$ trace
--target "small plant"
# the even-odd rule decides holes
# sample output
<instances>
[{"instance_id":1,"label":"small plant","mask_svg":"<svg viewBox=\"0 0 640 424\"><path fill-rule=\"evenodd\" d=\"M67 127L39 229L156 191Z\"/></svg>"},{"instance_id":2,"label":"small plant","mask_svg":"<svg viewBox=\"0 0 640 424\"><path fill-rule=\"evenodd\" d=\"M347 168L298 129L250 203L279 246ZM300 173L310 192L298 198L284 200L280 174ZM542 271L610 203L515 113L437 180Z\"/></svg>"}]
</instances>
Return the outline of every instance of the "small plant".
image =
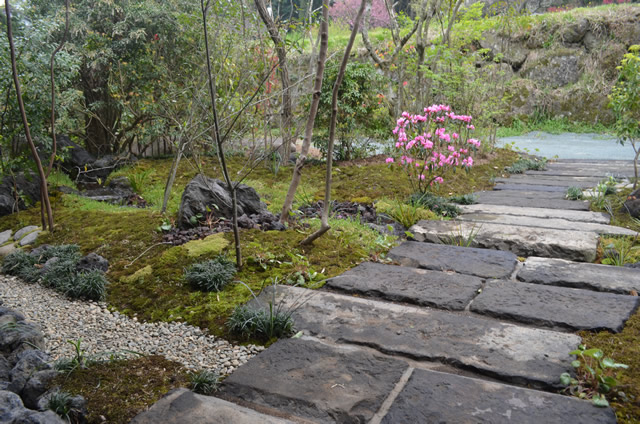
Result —
<instances>
[{"instance_id":1,"label":"small plant","mask_svg":"<svg viewBox=\"0 0 640 424\"><path fill-rule=\"evenodd\" d=\"M640 249L640 246L634 246L638 236L630 240L625 238L618 239L614 239L603 248L603 255L602 264L617 266L623 266L631 260L633 253Z\"/></svg>"},{"instance_id":2,"label":"small plant","mask_svg":"<svg viewBox=\"0 0 640 424\"><path fill-rule=\"evenodd\" d=\"M54 368L59 371L64 372L70 373L77 369L82 369L86 368L87 364L87 359L85 355L85 350L81 348L81 343L82 339L78 339L74 341L72 340L67 340L67 343L71 344L74 348L75 352L73 358L61 358L54 363Z\"/></svg>"},{"instance_id":3,"label":"small plant","mask_svg":"<svg viewBox=\"0 0 640 424\"><path fill-rule=\"evenodd\" d=\"M98 301L103 301L106 296L106 287L109 283L106 279L103 272L96 270L80 273L75 276L69 286L66 287L66 294L73 298L84 299Z\"/></svg>"},{"instance_id":4,"label":"small plant","mask_svg":"<svg viewBox=\"0 0 640 424\"><path fill-rule=\"evenodd\" d=\"M40 277L40 270L35 266L37 261L27 253L22 250L16 250L5 257L2 264L2 273L9 275L15 276L27 282L35 283Z\"/></svg>"},{"instance_id":5,"label":"small plant","mask_svg":"<svg viewBox=\"0 0 640 424\"><path fill-rule=\"evenodd\" d=\"M453 204L443 197L436 196L430 193L415 193L410 198L410 203L414 205L418 205L426 208L444 217L453 218L457 217L461 212L460 208Z\"/></svg>"},{"instance_id":6,"label":"small plant","mask_svg":"<svg viewBox=\"0 0 640 424\"><path fill-rule=\"evenodd\" d=\"M142 171L128 174L127 178L132 189L136 194L140 195L148 184L149 176L155 171L152 169L148 169Z\"/></svg>"},{"instance_id":7,"label":"small plant","mask_svg":"<svg viewBox=\"0 0 640 424\"><path fill-rule=\"evenodd\" d=\"M570 200L581 200L583 196L583 193L581 188L576 186L572 186L567 189L566 198Z\"/></svg>"},{"instance_id":8,"label":"small plant","mask_svg":"<svg viewBox=\"0 0 640 424\"><path fill-rule=\"evenodd\" d=\"M576 355L577 359L572 362L572 366L576 369L576 378L572 377L569 373L564 373L560 376L560 380L563 385L568 386L565 390L575 396L586 399L591 399L594 405L603 407L610 406L605 395L611 392L612 389L619 384L615 375L616 371L620 369L628 369L627 365L615 362L613 359L605 357L601 349L586 349L586 346L580 345L578 349L568 353L571 355Z\"/></svg>"},{"instance_id":9,"label":"small plant","mask_svg":"<svg viewBox=\"0 0 640 424\"><path fill-rule=\"evenodd\" d=\"M474 224L468 234L464 234L462 223L458 227L458 228L456 233L449 236L445 243L446 244L463 247L472 247L483 225L478 225Z\"/></svg>"},{"instance_id":10,"label":"small plant","mask_svg":"<svg viewBox=\"0 0 640 424\"><path fill-rule=\"evenodd\" d=\"M70 287L74 286L74 280L76 275L77 265L77 261L71 260L67 260L58 258L58 259L49 263L44 270L43 276L41 281L43 286L55 289L65 293L70 292Z\"/></svg>"},{"instance_id":11,"label":"small plant","mask_svg":"<svg viewBox=\"0 0 640 424\"><path fill-rule=\"evenodd\" d=\"M51 410L67 422L71 422L71 418L73 414L72 400L72 396L68 392L62 391L55 391L50 397L47 404L47 408Z\"/></svg>"},{"instance_id":12,"label":"small plant","mask_svg":"<svg viewBox=\"0 0 640 424\"><path fill-rule=\"evenodd\" d=\"M515 163L506 169L506 171L512 174L521 174L528 170L542 171L546 169L547 159L545 158L539 159L535 158L533 159L520 157Z\"/></svg>"},{"instance_id":13,"label":"small plant","mask_svg":"<svg viewBox=\"0 0 640 424\"><path fill-rule=\"evenodd\" d=\"M396 200L389 201L385 200L382 200L375 204L377 211L389 215L394 220L402 225L406 228L409 228L419 221L425 219L429 220L436 219L437 215L433 212L425 208L418 204L412 202L406 203Z\"/></svg>"},{"instance_id":14,"label":"small plant","mask_svg":"<svg viewBox=\"0 0 640 424\"><path fill-rule=\"evenodd\" d=\"M223 256L221 255L211 260L205 262L192 265L185 270L185 278L187 282L197 289L205 291L212 291L219 292L231 281L236 272L236 268L234 264Z\"/></svg>"},{"instance_id":15,"label":"small plant","mask_svg":"<svg viewBox=\"0 0 640 424\"><path fill-rule=\"evenodd\" d=\"M451 196L449 199L450 202L462 205L471 205L477 203L477 197L473 194L462 194L464 195L459 195Z\"/></svg>"},{"instance_id":16,"label":"small plant","mask_svg":"<svg viewBox=\"0 0 640 424\"><path fill-rule=\"evenodd\" d=\"M220 376L216 372L209 370L203 370L198 372L190 374L190 388L196 393L204 395L212 395L218 389L220 381Z\"/></svg>"},{"instance_id":17,"label":"small plant","mask_svg":"<svg viewBox=\"0 0 640 424\"><path fill-rule=\"evenodd\" d=\"M174 226L174 224L171 219L163 219L162 224L157 227L156 231L161 232L167 232L171 230Z\"/></svg>"}]
</instances>

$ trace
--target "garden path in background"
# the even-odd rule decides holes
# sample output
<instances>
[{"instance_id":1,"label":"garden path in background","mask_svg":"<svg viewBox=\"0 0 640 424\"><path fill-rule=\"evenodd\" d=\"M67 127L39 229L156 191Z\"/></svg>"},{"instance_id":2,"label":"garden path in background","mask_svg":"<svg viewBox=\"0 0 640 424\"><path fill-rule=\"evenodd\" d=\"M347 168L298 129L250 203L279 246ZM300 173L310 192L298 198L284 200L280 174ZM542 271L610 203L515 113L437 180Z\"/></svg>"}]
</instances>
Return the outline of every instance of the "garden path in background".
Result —
<instances>
[{"instance_id":1,"label":"garden path in background","mask_svg":"<svg viewBox=\"0 0 640 424\"><path fill-rule=\"evenodd\" d=\"M410 229L416 241L407 241L391 250L388 256L394 263L364 263L328 281L321 291L285 286L275 287L276 293L263 293L255 305L263 308L274 294L282 307L290 309L301 337L279 341L234 371L224 382L216 399L198 396L184 390L173 392L135 419L134 423L156 423L210 422L216 410L223 411L228 423L253 422L486 423L616 423L612 409L595 407L588 401L559 394L561 373L572 372L570 352L582 342L576 330L619 332L639 305L640 273L633 269L594 264L599 234L627 234L626 230L610 226L607 215L590 211L587 202L563 199L568 186L591 187L610 175L631 176L631 162L563 160L548 164L548 169L498 180L494 191L478 193L479 204L465 206L459 219L452 221L421 221ZM474 248L442 244L457 240L472 240Z\"/></svg>"}]
</instances>

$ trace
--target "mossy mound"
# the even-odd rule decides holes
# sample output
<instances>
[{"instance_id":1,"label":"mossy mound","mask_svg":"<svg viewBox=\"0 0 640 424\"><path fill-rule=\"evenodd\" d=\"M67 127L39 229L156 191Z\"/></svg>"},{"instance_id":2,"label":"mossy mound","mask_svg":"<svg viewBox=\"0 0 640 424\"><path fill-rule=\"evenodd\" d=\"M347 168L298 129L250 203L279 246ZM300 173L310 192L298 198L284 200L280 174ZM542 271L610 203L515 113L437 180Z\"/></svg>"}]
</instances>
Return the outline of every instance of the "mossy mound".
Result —
<instances>
[{"instance_id":1,"label":"mossy mound","mask_svg":"<svg viewBox=\"0 0 640 424\"><path fill-rule=\"evenodd\" d=\"M208 236L201 240L194 240L187 243L182 246L186 250L189 257L196 258L206 254L220 254L230 243L221 232Z\"/></svg>"}]
</instances>

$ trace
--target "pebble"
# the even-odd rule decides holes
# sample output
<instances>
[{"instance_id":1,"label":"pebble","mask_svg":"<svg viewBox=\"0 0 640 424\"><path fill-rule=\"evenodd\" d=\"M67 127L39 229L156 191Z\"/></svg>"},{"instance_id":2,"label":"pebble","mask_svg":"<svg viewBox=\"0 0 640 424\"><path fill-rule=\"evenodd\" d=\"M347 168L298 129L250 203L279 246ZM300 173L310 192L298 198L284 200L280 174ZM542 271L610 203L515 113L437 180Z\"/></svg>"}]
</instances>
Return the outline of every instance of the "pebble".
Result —
<instances>
[{"instance_id":1,"label":"pebble","mask_svg":"<svg viewBox=\"0 0 640 424\"><path fill-rule=\"evenodd\" d=\"M143 354L162 354L168 359L181 363L190 370L208 369L226 376L265 348L257 345L240 346L208 334L200 328L177 322L168 323L164 322L148 323L139 321L136 317L130 318L115 311L109 311L106 304L94 302L69 299L54 291L36 284L28 284L14 277L0 275L0 305L17 310L25 315L27 319L40 325L44 333L47 351L53 359L74 357L74 347L69 341L75 342L81 340L81 347L89 357L100 359L108 359L112 356L133 357Z\"/></svg>"}]
</instances>

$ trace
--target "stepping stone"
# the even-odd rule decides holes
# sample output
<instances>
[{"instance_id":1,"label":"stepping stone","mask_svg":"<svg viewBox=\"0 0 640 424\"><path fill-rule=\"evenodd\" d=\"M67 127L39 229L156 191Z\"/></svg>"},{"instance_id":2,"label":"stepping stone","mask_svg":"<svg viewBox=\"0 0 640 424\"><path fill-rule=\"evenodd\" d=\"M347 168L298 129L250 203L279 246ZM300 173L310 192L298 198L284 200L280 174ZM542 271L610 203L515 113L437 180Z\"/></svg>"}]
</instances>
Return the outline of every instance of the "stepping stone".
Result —
<instances>
[{"instance_id":1,"label":"stepping stone","mask_svg":"<svg viewBox=\"0 0 640 424\"><path fill-rule=\"evenodd\" d=\"M532 191L551 192L566 193L568 186L553 186L541 185L527 184L505 183L498 183L492 188L496 191L506 190L509 191ZM514 196L518 196L515 193Z\"/></svg>"},{"instance_id":2,"label":"stepping stone","mask_svg":"<svg viewBox=\"0 0 640 424\"><path fill-rule=\"evenodd\" d=\"M617 178L626 178L633 177L634 173L632 168L623 167L616 169L609 168L583 167L573 167L560 166L556 167L550 167L545 171L526 171L526 175L536 176L541 175L568 177L592 177L606 179L610 176L613 176Z\"/></svg>"},{"instance_id":3,"label":"stepping stone","mask_svg":"<svg viewBox=\"0 0 640 424\"><path fill-rule=\"evenodd\" d=\"M378 410L409 366L403 361L376 355L358 348L333 346L306 339L286 339L277 342L236 370L225 380L221 389L221 395L230 400L239 399L246 402L277 409L288 414L318 422L336 422L345 423L368 422Z\"/></svg>"},{"instance_id":4,"label":"stepping stone","mask_svg":"<svg viewBox=\"0 0 640 424\"><path fill-rule=\"evenodd\" d=\"M516 226L521 226L541 228L550 228L554 229L593 232L597 234L617 236L634 236L638 233L626 228L602 224L586 222L572 221L550 217L544 218L483 213L475 213L471 214L464 214L456 218L463 221L482 222Z\"/></svg>"},{"instance_id":5,"label":"stepping stone","mask_svg":"<svg viewBox=\"0 0 640 424\"><path fill-rule=\"evenodd\" d=\"M596 251L598 243L598 235L593 232L575 231L508 225L493 223L478 223L463 221L434 221L422 220L409 229L415 240L433 243L449 243L453 240L457 242L463 239L473 238L471 246L476 247L509 251L519 256L540 256L586 262L593 262L596 258Z\"/></svg>"},{"instance_id":6,"label":"stepping stone","mask_svg":"<svg viewBox=\"0 0 640 424\"><path fill-rule=\"evenodd\" d=\"M532 217L548 219L550 218L561 219L571 221L588 222L602 224L610 224L610 218L608 214L597 212L569 210L537 208L510 206L487 204L473 204L471 205L460 205L459 207L464 214L472 214L476 213L487 214L495 214Z\"/></svg>"},{"instance_id":7,"label":"stepping stone","mask_svg":"<svg viewBox=\"0 0 640 424\"><path fill-rule=\"evenodd\" d=\"M487 283L481 294L472 302L471 311L481 314L528 324L562 328L574 331L584 330L620 332L626 322L640 305L640 297L609 293L604 293L572 288L548 286L509 281L494 280Z\"/></svg>"},{"instance_id":8,"label":"stepping stone","mask_svg":"<svg viewBox=\"0 0 640 424\"><path fill-rule=\"evenodd\" d=\"M40 230L36 230L36 231L31 232L25 236L20 240L19 244L24 247L25 246L33 244L37 239L41 231Z\"/></svg>"},{"instance_id":9,"label":"stepping stone","mask_svg":"<svg viewBox=\"0 0 640 424\"><path fill-rule=\"evenodd\" d=\"M386 354L402 356L420 361L440 362L512 383L540 388L560 388L559 377L563 372L570 372L572 358L568 353L577 347L581 340L577 335L504 323L491 319L432 309L407 306L337 294L287 286L277 286L276 302L284 310L292 313L296 329L310 335L345 344L368 346ZM252 304L267 308L274 294L271 289L263 292ZM309 359L307 364L313 364L313 360Z\"/></svg>"},{"instance_id":10,"label":"stepping stone","mask_svg":"<svg viewBox=\"0 0 640 424\"><path fill-rule=\"evenodd\" d=\"M458 273L476 276L483 278L509 278L513 273L518 262L517 257L513 253L493 250L460 247L448 245L423 243L412 241L407 241L389 251L387 257L405 266L440 271L453 271Z\"/></svg>"},{"instance_id":11,"label":"stepping stone","mask_svg":"<svg viewBox=\"0 0 640 424\"><path fill-rule=\"evenodd\" d=\"M587 181L570 178L564 178L546 179L538 176L534 177L528 176L512 176L509 178L496 178L494 182L504 184L517 184L543 186L562 187L565 189L571 186L576 186L582 188L589 188L597 186L600 180L591 180Z\"/></svg>"},{"instance_id":12,"label":"stepping stone","mask_svg":"<svg viewBox=\"0 0 640 424\"><path fill-rule=\"evenodd\" d=\"M7 230L0 233L0 246L3 245L12 239L12 230Z\"/></svg>"},{"instance_id":13,"label":"stepping stone","mask_svg":"<svg viewBox=\"0 0 640 424\"><path fill-rule=\"evenodd\" d=\"M39 227L34 225L30 225L32 226L28 226L24 227L16 232L13 237L14 240L17 241L21 240L24 236L30 233L39 229Z\"/></svg>"},{"instance_id":14,"label":"stepping stone","mask_svg":"<svg viewBox=\"0 0 640 424\"><path fill-rule=\"evenodd\" d=\"M372 298L380 298L391 301L405 302L425 306L430 306L450 310L463 310L476 295L483 284L482 279L466 275L421 269L367 262L329 280L323 287Z\"/></svg>"},{"instance_id":15,"label":"stepping stone","mask_svg":"<svg viewBox=\"0 0 640 424\"><path fill-rule=\"evenodd\" d=\"M517 279L521 281L538 284L572 287L591 290L627 294L633 292L640 293L640 272L636 269L606 265L578 263L559 259L552 259L536 257L529 257L517 274Z\"/></svg>"},{"instance_id":16,"label":"stepping stone","mask_svg":"<svg viewBox=\"0 0 640 424\"><path fill-rule=\"evenodd\" d=\"M521 388L455 375L428 370L416 369L405 386L394 401L382 422L386 424L407 423L461 423L522 424L557 424L571 422L583 424L616 424L616 417L611 408L597 408L589 402L572 397Z\"/></svg>"},{"instance_id":17,"label":"stepping stone","mask_svg":"<svg viewBox=\"0 0 640 424\"><path fill-rule=\"evenodd\" d=\"M249 424L261 423L270 424L295 424L291 421L263 414L218 398L196 394L185 388L179 388L171 391L147 410L134 417L130 424L183 424L187 423L194 424L200 424L209 423L214 421L218 423Z\"/></svg>"},{"instance_id":18,"label":"stepping stone","mask_svg":"<svg viewBox=\"0 0 640 424\"><path fill-rule=\"evenodd\" d=\"M14 245L16 244L7 244L7 245L0 247L0 258L2 258L6 256L16 250L18 248Z\"/></svg>"},{"instance_id":19,"label":"stepping stone","mask_svg":"<svg viewBox=\"0 0 640 424\"><path fill-rule=\"evenodd\" d=\"M585 201L570 201L565 199L565 193L555 192L556 193L546 192L518 192L517 194L507 191L498 191L494 192L483 192L475 193L477 197L478 202L482 204L492 204L508 206L537 208L588 211L590 210L589 203Z\"/></svg>"}]
</instances>

